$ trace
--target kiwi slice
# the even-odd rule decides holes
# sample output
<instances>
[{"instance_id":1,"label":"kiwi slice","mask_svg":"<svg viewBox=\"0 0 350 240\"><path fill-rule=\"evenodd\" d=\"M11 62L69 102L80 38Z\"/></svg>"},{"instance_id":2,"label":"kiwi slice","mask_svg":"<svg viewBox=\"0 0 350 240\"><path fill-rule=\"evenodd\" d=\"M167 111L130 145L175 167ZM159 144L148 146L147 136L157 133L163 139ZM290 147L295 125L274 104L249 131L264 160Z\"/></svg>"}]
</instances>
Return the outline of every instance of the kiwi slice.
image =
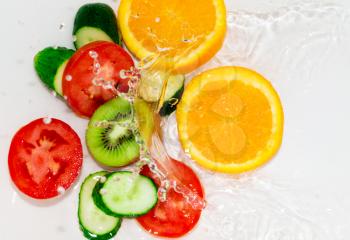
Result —
<instances>
[{"instance_id":1,"label":"kiwi slice","mask_svg":"<svg viewBox=\"0 0 350 240\"><path fill-rule=\"evenodd\" d=\"M86 140L88 149L95 160L104 165L112 167L120 167L125 166L133 162L139 155L139 146L136 142L134 134L128 125L132 120L132 106L128 101L120 97L118 97L109 101L97 109L90 120L86 134ZM145 103L135 104L135 109L138 119L142 119L143 125L139 125L143 128L140 131L143 137L142 131L148 133L153 131L153 124L149 123L153 121L153 115L149 106ZM149 137L150 137L150 134L145 134ZM145 141L149 141L149 139L145 139Z\"/></svg>"}]
</instances>

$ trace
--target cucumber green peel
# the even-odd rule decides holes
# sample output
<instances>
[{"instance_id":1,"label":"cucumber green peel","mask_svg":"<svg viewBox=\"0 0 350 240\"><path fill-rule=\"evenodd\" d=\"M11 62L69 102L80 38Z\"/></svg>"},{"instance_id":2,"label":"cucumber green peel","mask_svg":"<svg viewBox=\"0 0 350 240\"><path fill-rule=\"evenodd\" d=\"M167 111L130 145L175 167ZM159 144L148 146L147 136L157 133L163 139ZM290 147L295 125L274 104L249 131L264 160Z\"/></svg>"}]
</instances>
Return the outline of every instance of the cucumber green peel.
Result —
<instances>
[{"instance_id":1,"label":"cucumber green peel","mask_svg":"<svg viewBox=\"0 0 350 240\"><path fill-rule=\"evenodd\" d=\"M167 85L165 90L164 101L160 108L159 113L161 116L165 116L169 115L176 110L176 107L182 96L184 89L185 76L180 74L181 75L173 75L167 76L169 75L162 71L146 71L141 74L140 86L138 90L141 97L146 101L151 102L155 102L159 101L162 94L162 88L166 78L168 78Z\"/></svg>"},{"instance_id":2,"label":"cucumber green peel","mask_svg":"<svg viewBox=\"0 0 350 240\"><path fill-rule=\"evenodd\" d=\"M118 31L117 20L116 16L112 8L106 4L102 3L90 3L82 6L78 11L75 18L73 31L74 41L75 46L77 49L91 42L98 41L109 41L121 45L121 39L120 35Z\"/></svg>"},{"instance_id":3,"label":"cucumber green peel","mask_svg":"<svg viewBox=\"0 0 350 240\"><path fill-rule=\"evenodd\" d=\"M171 98L165 101L164 102L159 112L160 116L164 116L162 117L169 115L176 110L176 107L180 100L183 94L184 90L184 84Z\"/></svg>"},{"instance_id":4,"label":"cucumber green peel","mask_svg":"<svg viewBox=\"0 0 350 240\"><path fill-rule=\"evenodd\" d=\"M65 65L70 58L74 54L74 50L68 49L64 47L47 47L41 51L36 54L34 58L34 67L39 77L44 84L50 89L55 91L62 96L62 86L59 85L62 84L62 77Z\"/></svg>"},{"instance_id":5,"label":"cucumber green peel","mask_svg":"<svg viewBox=\"0 0 350 240\"><path fill-rule=\"evenodd\" d=\"M103 183L97 183L92 193L92 197L96 206L108 215L118 217L123 217L132 218L141 216L146 214L156 205L158 200L157 191L157 187L153 181L153 180L145 176L140 175L136 175L128 171L122 171L111 173L106 175L107 180Z\"/></svg>"},{"instance_id":6,"label":"cucumber green peel","mask_svg":"<svg viewBox=\"0 0 350 240\"><path fill-rule=\"evenodd\" d=\"M101 171L102 172L97 172L88 176L81 185L81 189L79 195L79 199L78 216L80 227L84 235L87 239L100 240L106 240L110 239L115 236L120 228L123 219L106 215L106 214L97 208L94 204L92 197L92 192L97 182L99 182L101 178L105 176L109 172Z\"/></svg>"}]
</instances>

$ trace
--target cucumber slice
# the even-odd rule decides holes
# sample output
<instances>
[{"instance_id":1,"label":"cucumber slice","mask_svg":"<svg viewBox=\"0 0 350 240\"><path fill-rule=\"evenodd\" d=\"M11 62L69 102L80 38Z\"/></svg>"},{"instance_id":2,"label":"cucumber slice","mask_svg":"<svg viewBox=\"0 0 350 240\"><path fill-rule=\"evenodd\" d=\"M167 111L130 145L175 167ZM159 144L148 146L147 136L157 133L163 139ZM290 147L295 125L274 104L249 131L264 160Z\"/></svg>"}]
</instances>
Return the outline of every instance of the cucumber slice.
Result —
<instances>
[{"instance_id":1,"label":"cucumber slice","mask_svg":"<svg viewBox=\"0 0 350 240\"><path fill-rule=\"evenodd\" d=\"M119 229L121 225L122 219L114 217L107 215L102 211L96 207L92 198L92 193L94 188L96 184L100 181L101 177L103 177L109 172L102 171L90 175L86 178L82 184L79 196L79 200L78 215L80 227L84 235L87 239L106 240L110 239L115 236Z\"/></svg>"},{"instance_id":2,"label":"cucumber slice","mask_svg":"<svg viewBox=\"0 0 350 240\"><path fill-rule=\"evenodd\" d=\"M65 67L70 57L74 54L74 50L69 49L62 47L48 47L37 53L34 59L34 66L37 73L42 82L50 89L55 91L62 96L62 78Z\"/></svg>"},{"instance_id":3,"label":"cucumber slice","mask_svg":"<svg viewBox=\"0 0 350 240\"><path fill-rule=\"evenodd\" d=\"M169 115L176 110L176 107L180 100L183 94L184 90L184 83L181 88L169 99L165 101L164 102L159 112L160 116L165 116Z\"/></svg>"},{"instance_id":4,"label":"cucumber slice","mask_svg":"<svg viewBox=\"0 0 350 240\"><path fill-rule=\"evenodd\" d=\"M54 85L54 90L61 96L63 96L62 84L62 80L64 72L64 71L69 60L65 60L58 68L56 74L54 78L53 87Z\"/></svg>"},{"instance_id":5,"label":"cucumber slice","mask_svg":"<svg viewBox=\"0 0 350 240\"><path fill-rule=\"evenodd\" d=\"M182 96L184 89L185 75L174 75L168 76L165 72L159 71L150 71L148 72L142 72L141 79L139 89L139 93L141 97L145 100L149 102L155 102L159 101L162 89L163 82L166 77L169 77L165 94L164 102L162 107L160 111L160 116L165 116L171 114L176 108L177 103L179 102Z\"/></svg>"},{"instance_id":6,"label":"cucumber slice","mask_svg":"<svg viewBox=\"0 0 350 240\"><path fill-rule=\"evenodd\" d=\"M76 15L74 25L73 32L74 40L74 44L77 49L89 43L96 41L105 41L114 42L120 45L121 41L120 34L118 33L117 20L114 12L112 8L106 4L102 3L92 3L81 6Z\"/></svg>"},{"instance_id":7,"label":"cucumber slice","mask_svg":"<svg viewBox=\"0 0 350 240\"><path fill-rule=\"evenodd\" d=\"M131 172L125 171L117 172L106 175L107 179L104 183L100 183L96 184L92 195L96 206L109 215L119 217L136 217L141 216L149 212L156 204L158 199L157 194L157 188L153 181L149 178L141 175L136 175Z\"/></svg>"},{"instance_id":8,"label":"cucumber slice","mask_svg":"<svg viewBox=\"0 0 350 240\"><path fill-rule=\"evenodd\" d=\"M83 46L92 42L99 41L104 41L113 42L113 41L105 32L100 29L93 27L88 27L87 26L80 28L75 34L75 43L74 41L75 46L77 49L82 47Z\"/></svg>"}]
</instances>

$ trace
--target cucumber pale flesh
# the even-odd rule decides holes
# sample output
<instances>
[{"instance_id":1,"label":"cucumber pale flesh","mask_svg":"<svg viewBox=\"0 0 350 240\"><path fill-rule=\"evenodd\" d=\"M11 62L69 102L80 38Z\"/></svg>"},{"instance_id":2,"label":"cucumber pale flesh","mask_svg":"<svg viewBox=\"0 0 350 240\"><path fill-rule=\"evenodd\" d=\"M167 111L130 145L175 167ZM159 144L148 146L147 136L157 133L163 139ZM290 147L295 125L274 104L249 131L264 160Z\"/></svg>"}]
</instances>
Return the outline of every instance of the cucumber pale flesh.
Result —
<instances>
[{"instance_id":1,"label":"cucumber pale flesh","mask_svg":"<svg viewBox=\"0 0 350 240\"><path fill-rule=\"evenodd\" d=\"M156 204L158 200L157 193L157 188L153 181L149 178L141 175L136 175L131 172L125 171L112 173L107 175L107 180L103 183L96 184L93 193L93 198L96 205L98 207L108 215L119 217L136 217L141 216L149 212Z\"/></svg>"},{"instance_id":2,"label":"cucumber pale flesh","mask_svg":"<svg viewBox=\"0 0 350 240\"><path fill-rule=\"evenodd\" d=\"M96 207L92 198L92 193L96 183L100 181L108 173L103 171L92 174L85 179L81 187L79 197L79 201L78 216L81 229L84 235L87 239L104 240L110 239L115 236L119 229L121 225L122 219L118 218L107 215L102 211Z\"/></svg>"},{"instance_id":3,"label":"cucumber pale flesh","mask_svg":"<svg viewBox=\"0 0 350 240\"><path fill-rule=\"evenodd\" d=\"M66 63L74 53L74 50L69 49L62 47L48 47L37 53L34 59L34 66L37 73L42 82L50 89L55 91L62 96L62 77Z\"/></svg>"},{"instance_id":4,"label":"cucumber pale flesh","mask_svg":"<svg viewBox=\"0 0 350 240\"><path fill-rule=\"evenodd\" d=\"M113 41L105 32L98 28L86 26L81 28L75 33L75 45L79 48L83 46L92 42L99 41L104 41L113 42Z\"/></svg>"},{"instance_id":5,"label":"cucumber pale flesh","mask_svg":"<svg viewBox=\"0 0 350 240\"><path fill-rule=\"evenodd\" d=\"M159 112L161 116L165 116L171 114L176 108L177 103L179 102L182 96L184 89L184 85L185 79L184 75L170 75L165 73L161 71L150 71L148 72L143 72L141 75L141 80L139 88L139 93L141 97L145 100L149 102L155 102L159 101L165 79L168 78L167 86L165 93L164 102Z\"/></svg>"},{"instance_id":6,"label":"cucumber pale flesh","mask_svg":"<svg viewBox=\"0 0 350 240\"><path fill-rule=\"evenodd\" d=\"M118 31L117 20L116 16L112 8L106 4L102 3L90 3L82 6L78 11L75 17L73 32L75 39L74 43L77 49L91 42L98 41L107 41L114 42L120 45L121 41L120 35Z\"/></svg>"}]
</instances>

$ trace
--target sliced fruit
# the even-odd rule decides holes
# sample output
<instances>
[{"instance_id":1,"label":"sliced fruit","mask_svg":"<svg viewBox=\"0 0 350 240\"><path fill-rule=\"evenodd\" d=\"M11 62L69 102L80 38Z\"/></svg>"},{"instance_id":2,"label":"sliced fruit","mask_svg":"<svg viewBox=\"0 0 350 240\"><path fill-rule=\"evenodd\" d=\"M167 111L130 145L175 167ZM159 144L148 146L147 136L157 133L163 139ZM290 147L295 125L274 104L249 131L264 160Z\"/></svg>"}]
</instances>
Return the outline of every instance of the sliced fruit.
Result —
<instances>
[{"instance_id":1,"label":"sliced fruit","mask_svg":"<svg viewBox=\"0 0 350 240\"><path fill-rule=\"evenodd\" d=\"M181 74L175 75L170 75L163 71L146 71L142 72L141 77L139 88L139 93L141 97L145 100L149 102L156 102L160 100L161 95L164 82L168 78L166 90L165 91L164 102L159 112L161 116L169 115L176 110L176 106L180 99L183 93L184 89L185 76Z\"/></svg>"},{"instance_id":2,"label":"sliced fruit","mask_svg":"<svg viewBox=\"0 0 350 240\"><path fill-rule=\"evenodd\" d=\"M143 215L150 211L154 207L158 200L157 193L157 188L154 183L150 178L140 175L136 175L131 172L124 171L108 174L105 182L96 184L96 186L93 192L93 198L96 205L97 206L108 215L120 217L135 217Z\"/></svg>"},{"instance_id":3,"label":"sliced fruit","mask_svg":"<svg viewBox=\"0 0 350 240\"><path fill-rule=\"evenodd\" d=\"M151 138L155 127L155 123L154 116L151 106L144 101L140 99L136 99L134 102L134 108L136 115L141 136L148 146L149 146L151 142Z\"/></svg>"},{"instance_id":4,"label":"sliced fruit","mask_svg":"<svg viewBox=\"0 0 350 240\"><path fill-rule=\"evenodd\" d=\"M99 41L106 41L113 42L120 45L121 41L118 31L117 20L114 12L112 8L106 4L102 3L90 3L82 6L78 11L75 18L73 32L75 39L74 43L77 49L83 46L92 42Z\"/></svg>"},{"instance_id":5,"label":"sliced fruit","mask_svg":"<svg viewBox=\"0 0 350 240\"><path fill-rule=\"evenodd\" d=\"M12 140L9 152L8 163L10 174L13 181L20 191L33 198L40 199L45 199L54 197L60 194L70 187L79 174L82 164L82 146L79 137L69 125L57 119L42 118L36 120L21 128L15 135Z\"/></svg>"},{"instance_id":6,"label":"sliced fruit","mask_svg":"<svg viewBox=\"0 0 350 240\"><path fill-rule=\"evenodd\" d=\"M34 66L37 73L43 83L50 89L55 91L62 96L62 78L65 67L70 57L74 54L74 50L69 49L62 47L48 47L37 53L34 59Z\"/></svg>"},{"instance_id":7,"label":"sliced fruit","mask_svg":"<svg viewBox=\"0 0 350 240\"><path fill-rule=\"evenodd\" d=\"M96 110L96 111L90 121L86 134L86 139L87 145L94 159L104 165L115 167L121 167L129 164L136 160L139 155L139 146L136 142L134 134L132 131L131 126L132 119L131 104L126 100L120 97L111 100ZM152 109L147 103L139 99L137 99L134 104L136 116L139 123L139 130L143 139L147 143L149 143L154 129L154 121Z\"/></svg>"},{"instance_id":8,"label":"sliced fruit","mask_svg":"<svg viewBox=\"0 0 350 240\"><path fill-rule=\"evenodd\" d=\"M276 153L281 145L283 132L283 109L278 95L271 84L261 75L251 70L240 67L221 67L203 73L193 78L186 88L183 97L178 106L177 113L178 128L180 140L184 149L189 152L192 158L204 167L214 170L227 173L240 173L254 169L269 161Z\"/></svg>"},{"instance_id":9,"label":"sliced fruit","mask_svg":"<svg viewBox=\"0 0 350 240\"><path fill-rule=\"evenodd\" d=\"M104 172L99 172L89 175L84 181L81 186L79 197L78 215L80 227L84 235L87 239L106 240L110 239L114 237L118 231L121 225L122 219L120 218L114 217L107 215L97 207L94 203L92 196L93 190L98 182L103 180L103 179L108 172L102 171Z\"/></svg>"},{"instance_id":10,"label":"sliced fruit","mask_svg":"<svg viewBox=\"0 0 350 240\"><path fill-rule=\"evenodd\" d=\"M131 104L126 100L120 97L111 100L96 110L89 123L86 135L86 142L89 150L95 160L106 166L119 167L127 165L133 162L139 155L139 147L135 140L135 138L132 131L128 125L132 122Z\"/></svg>"},{"instance_id":11,"label":"sliced fruit","mask_svg":"<svg viewBox=\"0 0 350 240\"><path fill-rule=\"evenodd\" d=\"M68 104L79 116L90 117L100 105L113 98L117 95L117 90L121 92L128 92L128 80L120 78L120 71L129 69L134 66L133 60L125 50L119 46L113 43L100 41L91 43L79 49L72 57L68 63L64 73L63 82L63 92L67 99Z\"/></svg>"},{"instance_id":12,"label":"sliced fruit","mask_svg":"<svg viewBox=\"0 0 350 240\"><path fill-rule=\"evenodd\" d=\"M184 235L194 228L200 218L201 212L201 208L195 207L190 201L186 200L186 196L182 193L171 188L167 193L166 201L162 202L158 201L157 205L149 213L136 219L146 231L158 236L163 237L176 238ZM178 182L179 182L191 190L195 194L197 194L200 198L204 198L204 193L200 182L198 178L191 168L180 162L175 160L171 160L171 168L172 174L176 176ZM144 167L141 174L150 177L156 184L159 187L161 183L158 177L148 167Z\"/></svg>"},{"instance_id":13,"label":"sliced fruit","mask_svg":"<svg viewBox=\"0 0 350 240\"><path fill-rule=\"evenodd\" d=\"M130 51L140 59L161 55L165 57L161 60L166 65L172 61L174 72L179 73L187 73L197 68L212 58L221 47L226 33L226 13L224 0L187 0L185 5L182 0L122 0L119 7L118 14L118 19L121 32L124 40Z\"/></svg>"}]
</instances>

